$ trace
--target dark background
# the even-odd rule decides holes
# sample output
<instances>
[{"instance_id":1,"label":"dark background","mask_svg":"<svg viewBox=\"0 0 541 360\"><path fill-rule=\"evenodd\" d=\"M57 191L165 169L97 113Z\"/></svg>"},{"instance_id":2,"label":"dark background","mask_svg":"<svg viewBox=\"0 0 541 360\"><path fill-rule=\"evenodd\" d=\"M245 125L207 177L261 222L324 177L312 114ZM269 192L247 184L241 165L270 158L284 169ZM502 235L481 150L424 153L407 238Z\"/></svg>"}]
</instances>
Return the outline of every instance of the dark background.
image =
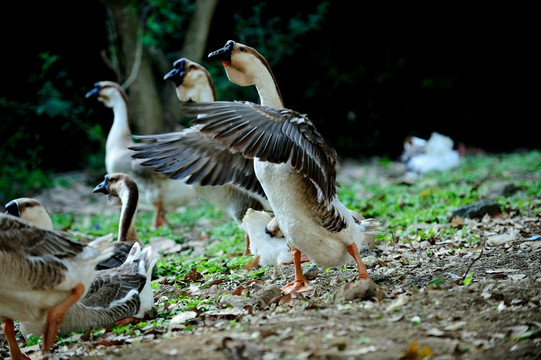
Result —
<instances>
[{"instance_id":1,"label":"dark background","mask_svg":"<svg viewBox=\"0 0 541 360\"><path fill-rule=\"evenodd\" d=\"M406 135L414 135L426 138L434 131L450 136L457 143L491 152L503 152L539 148L539 116L532 105L537 103L538 71L539 26L532 18L534 9L518 6L473 6L469 4L425 5L378 6L332 1L320 27L299 37L293 54L280 59L272 66L287 107L307 114L342 157L365 158L379 155L398 160ZM105 137L110 126L111 111L85 102L84 95L98 80L115 80L114 75L101 59L100 51L108 46L105 7L98 1L79 2L49 2L10 4L2 13L1 31L4 42L1 58L0 110L3 121L21 123L26 146L42 146L40 165L59 171L85 167L85 158L70 159L70 154L96 151L96 142L87 139L88 127L99 123ZM60 94L78 106L77 120L57 114L44 121L43 115L31 120L23 107L40 103L42 79L53 76L70 85ZM207 52L220 48L230 39L238 40L232 14L255 3L248 1L222 1L216 9L207 44ZM272 1L266 8L266 16L286 18L316 5L312 2ZM3 124L1 138L17 152L14 137L22 128L7 127ZM39 56L43 51L59 57L52 67L45 72ZM223 74L220 64L203 60L203 65ZM270 60L275 54L262 53ZM29 143L28 132L33 134Z\"/></svg>"}]
</instances>

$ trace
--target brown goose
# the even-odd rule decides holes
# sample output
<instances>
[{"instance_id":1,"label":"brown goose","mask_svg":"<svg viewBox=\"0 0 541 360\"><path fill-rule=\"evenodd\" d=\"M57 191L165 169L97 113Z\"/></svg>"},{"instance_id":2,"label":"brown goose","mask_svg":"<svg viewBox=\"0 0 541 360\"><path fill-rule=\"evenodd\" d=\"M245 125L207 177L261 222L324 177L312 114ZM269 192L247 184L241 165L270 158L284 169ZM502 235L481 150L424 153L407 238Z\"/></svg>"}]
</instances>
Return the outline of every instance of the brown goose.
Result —
<instances>
[{"instance_id":1,"label":"brown goose","mask_svg":"<svg viewBox=\"0 0 541 360\"><path fill-rule=\"evenodd\" d=\"M119 266L124 262L134 243L138 243L143 248L143 244L136 230L135 222L138 205L139 193L137 184L129 175L121 173L114 173L110 174L106 174L103 181L93 189L93 193L102 193L106 195L109 202L113 205L121 206L117 242L115 245L115 250L113 256L99 263L97 270L112 268Z\"/></svg>"},{"instance_id":2,"label":"brown goose","mask_svg":"<svg viewBox=\"0 0 541 360\"><path fill-rule=\"evenodd\" d=\"M49 230L53 230L54 228L50 215L47 209L43 206L41 202L35 199L23 197L25 198L20 198L14 199L5 204L6 213L13 215L31 223L36 226Z\"/></svg>"},{"instance_id":3,"label":"brown goose","mask_svg":"<svg viewBox=\"0 0 541 360\"><path fill-rule=\"evenodd\" d=\"M284 104L276 79L266 59L256 50L249 46L229 40L224 47L208 54L208 58L220 61L223 66L230 81L240 86L255 86L259 95L261 105L277 108L283 108Z\"/></svg>"},{"instance_id":4,"label":"brown goose","mask_svg":"<svg viewBox=\"0 0 541 360\"><path fill-rule=\"evenodd\" d=\"M358 248L367 233L374 231L378 224L369 220L360 220L339 201L336 190L336 171L337 155L306 116L289 109L277 109L252 103L230 102L213 102L211 103L187 103L183 105L187 114L196 115L196 119L192 120L192 124L201 126L200 132L209 136L215 141L254 160L255 173L261 184L270 203L279 226L290 246L295 267L295 281L285 286L282 290L287 293L294 291L305 291L311 288L303 274L300 265L301 252L305 254L319 266L328 267L343 265L354 259L357 264L359 279L366 280L370 279L366 269L360 258Z\"/></svg>"},{"instance_id":5,"label":"brown goose","mask_svg":"<svg viewBox=\"0 0 541 360\"><path fill-rule=\"evenodd\" d=\"M156 260L152 258L150 245L142 249L138 242L134 242L127 250L122 263L117 266L97 271L87 293L64 314L64 319L58 330L58 334L67 334L74 331L85 331L89 329L96 329L116 323L129 321L134 318L141 318L153 307L153 296L150 283L151 277L151 272ZM20 198L11 201L5 205L7 212L35 225L46 224L45 228L52 231L52 221L49 213L40 201L30 198ZM44 323L37 321L20 323L20 330L27 339L30 334L38 334L43 328ZM111 259L105 259L100 262L96 268L102 263L111 263ZM114 261L121 261L118 255Z\"/></svg>"},{"instance_id":6,"label":"brown goose","mask_svg":"<svg viewBox=\"0 0 541 360\"><path fill-rule=\"evenodd\" d=\"M9 346L12 359L29 359L18 347L15 336L13 320L24 322L36 322L42 324L37 332L43 334L42 352L47 353L55 340L58 329L64 318L65 313L82 297L89 291L95 272L94 268L98 262L110 256L112 252L110 237L99 238L86 245L76 242L62 233L40 228L11 215L0 214L0 271L3 275L0 287L0 317Z\"/></svg>"},{"instance_id":7,"label":"brown goose","mask_svg":"<svg viewBox=\"0 0 541 360\"><path fill-rule=\"evenodd\" d=\"M134 145L129 124L129 104L127 95L119 84L109 81L102 81L96 83L93 89L86 94L86 98L95 97L106 106L113 109L114 116L113 123L107 138L105 163L107 172L112 173L117 172L129 174L138 182L145 199L155 207L155 215L152 222L152 229L168 224L164 214L173 212L179 207L187 204L195 198L194 190L182 181L173 181L169 179L165 175L159 174L146 167L140 166L140 161L132 158L133 151L128 148Z\"/></svg>"}]
</instances>

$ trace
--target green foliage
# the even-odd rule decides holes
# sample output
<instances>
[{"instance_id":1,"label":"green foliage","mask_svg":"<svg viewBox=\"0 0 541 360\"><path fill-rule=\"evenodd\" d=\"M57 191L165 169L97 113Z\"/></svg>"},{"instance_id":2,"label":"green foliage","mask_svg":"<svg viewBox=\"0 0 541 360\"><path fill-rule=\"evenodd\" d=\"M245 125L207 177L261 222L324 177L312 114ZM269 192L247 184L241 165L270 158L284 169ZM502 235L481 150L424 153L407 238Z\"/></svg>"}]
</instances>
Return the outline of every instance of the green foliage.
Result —
<instances>
[{"instance_id":1,"label":"green foliage","mask_svg":"<svg viewBox=\"0 0 541 360\"><path fill-rule=\"evenodd\" d=\"M181 30L187 28L192 14L195 8L195 2L188 0L175 0L171 1L159 0L147 0L142 10L145 16L145 31L143 37L143 41L145 45L164 49L177 49L173 51L178 55L178 50L181 46L184 40L184 33L186 32Z\"/></svg>"},{"instance_id":2,"label":"green foliage","mask_svg":"<svg viewBox=\"0 0 541 360\"><path fill-rule=\"evenodd\" d=\"M473 276L474 274L472 271L470 274L463 279L463 283L466 287L470 285L473 280Z\"/></svg>"},{"instance_id":3,"label":"green foliage","mask_svg":"<svg viewBox=\"0 0 541 360\"><path fill-rule=\"evenodd\" d=\"M89 125L85 120L85 111L80 98L72 96L76 91L68 73L59 67L60 56L46 52L38 55L42 64L38 72L28 74L28 89L35 89L35 95L25 97L23 101L0 97L0 107L4 112L2 122L0 122L0 158L2 158L2 171L0 175L0 203L16 197L29 196L49 185L51 172L71 170L88 166L87 159L91 159L89 164L103 169L103 149L103 140L101 128L97 125ZM101 161L95 160L98 155Z\"/></svg>"},{"instance_id":4,"label":"green foliage","mask_svg":"<svg viewBox=\"0 0 541 360\"><path fill-rule=\"evenodd\" d=\"M281 61L295 53L300 47L299 38L309 32L320 28L320 25L327 13L329 2L319 2L313 12L301 12L284 16L282 8L276 9L266 2L261 2L256 4L251 8L240 8L234 13L235 27L235 32L238 36L237 41L251 46L257 49L260 53L265 54L271 68Z\"/></svg>"}]
</instances>

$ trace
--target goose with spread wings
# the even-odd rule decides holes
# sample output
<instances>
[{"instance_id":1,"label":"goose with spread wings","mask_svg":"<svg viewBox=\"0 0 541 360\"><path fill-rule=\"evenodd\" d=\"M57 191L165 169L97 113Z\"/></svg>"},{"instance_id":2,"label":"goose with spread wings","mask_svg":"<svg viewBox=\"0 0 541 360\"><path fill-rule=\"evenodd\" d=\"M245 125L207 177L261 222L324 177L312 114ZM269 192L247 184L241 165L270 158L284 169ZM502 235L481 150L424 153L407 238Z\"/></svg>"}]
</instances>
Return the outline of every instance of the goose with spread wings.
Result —
<instances>
[{"instance_id":1,"label":"goose with spread wings","mask_svg":"<svg viewBox=\"0 0 541 360\"><path fill-rule=\"evenodd\" d=\"M253 159L255 173L269 201L277 222L291 249L295 270L295 280L282 288L285 293L310 290L311 286L302 273L300 262L301 254L305 254L319 266L332 267L343 265L355 260L360 280L370 280L358 250L366 234L374 232L379 225L376 221L363 219L355 215L338 199L336 177L337 154L317 130L307 116L288 109L278 109L247 102L212 102L208 103L187 103L183 105L187 115L197 116L191 123L199 127L198 131L209 136L212 140L249 159ZM205 148L193 144L188 148L194 158L204 157ZM206 175L211 178L220 176L221 168L214 168ZM230 170L233 179L235 171Z\"/></svg>"}]
</instances>

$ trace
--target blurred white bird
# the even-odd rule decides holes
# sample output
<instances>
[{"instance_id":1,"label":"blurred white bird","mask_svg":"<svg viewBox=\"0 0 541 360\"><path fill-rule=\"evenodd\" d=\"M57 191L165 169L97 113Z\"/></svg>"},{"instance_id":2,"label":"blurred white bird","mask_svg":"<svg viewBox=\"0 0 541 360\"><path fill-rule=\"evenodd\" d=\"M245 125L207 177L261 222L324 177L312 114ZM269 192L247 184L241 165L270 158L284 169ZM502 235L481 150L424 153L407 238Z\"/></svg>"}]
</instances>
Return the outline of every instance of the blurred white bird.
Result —
<instances>
[{"instance_id":1,"label":"blurred white bird","mask_svg":"<svg viewBox=\"0 0 541 360\"><path fill-rule=\"evenodd\" d=\"M422 174L432 170L444 171L459 166L459 153L453 149L454 142L450 137L433 132L428 141L418 138L412 137L410 142L407 140L404 145L404 152L401 159L406 162L407 170ZM425 143L423 147L423 140Z\"/></svg>"}]
</instances>

